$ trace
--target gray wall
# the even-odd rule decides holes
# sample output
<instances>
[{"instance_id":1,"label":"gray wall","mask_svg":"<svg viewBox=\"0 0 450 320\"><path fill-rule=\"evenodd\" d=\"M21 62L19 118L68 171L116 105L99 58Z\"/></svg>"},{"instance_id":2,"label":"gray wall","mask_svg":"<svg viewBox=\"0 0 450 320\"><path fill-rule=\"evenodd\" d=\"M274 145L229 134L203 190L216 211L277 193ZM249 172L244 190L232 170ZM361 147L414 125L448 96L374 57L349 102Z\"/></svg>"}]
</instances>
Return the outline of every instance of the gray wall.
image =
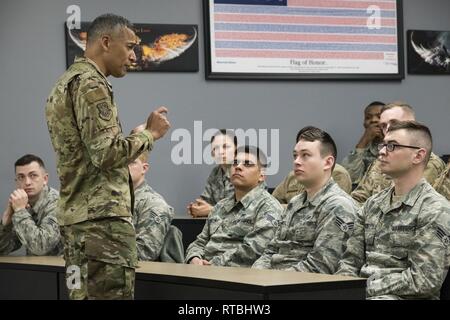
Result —
<instances>
[{"instance_id":1,"label":"gray wall","mask_svg":"<svg viewBox=\"0 0 450 320\"><path fill-rule=\"evenodd\" d=\"M0 17L0 102L1 106L0 141L1 150L0 171L0 205L2 210L13 187L13 162L27 152L41 155L49 168L51 185L58 187L55 169L55 157L51 147L44 116L45 100L54 82L65 69L65 52L63 26L67 5L76 4L81 6L83 21L88 21L105 12L112 12L128 17L132 22L153 23L198 24L200 32L200 71L196 73L151 73L129 74L125 79L112 79L121 119L125 133L144 120L156 105L167 105L170 109L170 118L173 128L185 128L193 132L194 120L203 120L203 128L280 128L280 172L268 178L268 186L275 186L291 169L291 151L297 130L306 125L316 125L330 132L339 146L339 161L353 147L362 132L362 107L372 100L406 100L416 108L418 119L431 126L435 139L435 150L437 154L450 153L448 127L450 115L450 77L408 76L401 82L323 82L301 81L292 82L222 81L205 81L202 8L200 0L58 1L54 0L7 0L2 2ZM157 143L150 159L152 167L148 177L151 183L174 207L178 215L184 215L186 203L200 194L211 167L206 165L191 165L175 166L170 161L170 152L175 143L170 141L170 136ZM411 29L450 30L450 0L404 0L404 30Z\"/></svg>"}]
</instances>

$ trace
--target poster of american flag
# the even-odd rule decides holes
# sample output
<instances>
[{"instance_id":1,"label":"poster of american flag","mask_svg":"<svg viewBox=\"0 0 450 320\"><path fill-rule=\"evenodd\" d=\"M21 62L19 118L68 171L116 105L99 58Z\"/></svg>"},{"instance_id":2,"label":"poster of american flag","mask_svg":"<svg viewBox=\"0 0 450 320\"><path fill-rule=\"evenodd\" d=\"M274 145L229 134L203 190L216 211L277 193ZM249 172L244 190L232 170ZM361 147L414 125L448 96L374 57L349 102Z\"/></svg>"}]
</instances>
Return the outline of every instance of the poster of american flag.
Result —
<instances>
[{"instance_id":1,"label":"poster of american flag","mask_svg":"<svg viewBox=\"0 0 450 320\"><path fill-rule=\"evenodd\" d=\"M401 0L205 0L206 23L207 78L247 77L300 78L307 76L311 78L377 78L400 79L404 78L401 13Z\"/></svg>"}]
</instances>

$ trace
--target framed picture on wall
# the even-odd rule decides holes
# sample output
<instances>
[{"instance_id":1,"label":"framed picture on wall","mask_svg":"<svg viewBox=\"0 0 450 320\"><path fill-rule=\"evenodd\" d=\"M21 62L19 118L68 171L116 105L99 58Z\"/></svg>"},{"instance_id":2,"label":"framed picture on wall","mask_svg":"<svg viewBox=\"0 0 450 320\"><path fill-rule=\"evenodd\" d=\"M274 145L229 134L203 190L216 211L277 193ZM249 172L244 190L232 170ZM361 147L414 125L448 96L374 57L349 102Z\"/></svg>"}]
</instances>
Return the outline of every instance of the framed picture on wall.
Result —
<instances>
[{"instance_id":1,"label":"framed picture on wall","mask_svg":"<svg viewBox=\"0 0 450 320\"><path fill-rule=\"evenodd\" d=\"M307 0L203 0L204 10L206 79L381 79L400 80L404 78L403 34L402 17L402 0L382 0L376 1L364 0L329 0L325 1Z\"/></svg>"},{"instance_id":2,"label":"framed picture on wall","mask_svg":"<svg viewBox=\"0 0 450 320\"><path fill-rule=\"evenodd\" d=\"M134 24L134 30L138 38L139 44L135 47L135 51L137 60L135 64L129 68L129 71L143 72L148 71L173 72L198 72L198 25L192 25L154 24ZM81 22L81 29L71 29L70 31L65 23L66 47L66 59L67 67L72 64L76 56L82 56L86 46L88 22Z\"/></svg>"},{"instance_id":3,"label":"framed picture on wall","mask_svg":"<svg viewBox=\"0 0 450 320\"><path fill-rule=\"evenodd\" d=\"M450 75L450 31L437 31L415 30L408 30L407 35L408 74L431 74Z\"/></svg>"}]
</instances>

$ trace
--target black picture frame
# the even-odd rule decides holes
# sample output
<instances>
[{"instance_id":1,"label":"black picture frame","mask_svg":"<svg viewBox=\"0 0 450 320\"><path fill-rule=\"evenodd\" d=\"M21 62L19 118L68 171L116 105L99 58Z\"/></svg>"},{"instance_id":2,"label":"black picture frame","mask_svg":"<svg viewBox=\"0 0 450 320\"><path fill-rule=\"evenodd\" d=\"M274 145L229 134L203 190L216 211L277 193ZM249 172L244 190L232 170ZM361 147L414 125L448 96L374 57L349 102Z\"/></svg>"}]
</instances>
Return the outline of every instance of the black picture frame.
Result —
<instances>
[{"instance_id":1,"label":"black picture frame","mask_svg":"<svg viewBox=\"0 0 450 320\"><path fill-rule=\"evenodd\" d=\"M198 25L178 24L151 24L135 23L133 25L135 33L141 40L140 44L135 47L135 51L137 60L135 65L129 68L128 71L133 72L198 72L199 68L198 45ZM81 29L74 29L69 32L68 25L64 24L65 29L66 49L66 64L67 68L73 63L76 56L82 56L85 50L81 47L86 46L87 30L90 22L81 22ZM161 46L161 42L165 40L168 35L185 36L185 38L177 38L173 43L186 41L186 45L173 49L164 51L167 41ZM170 54L167 58L162 55L167 52Z\"/></svg>"},{"instance_id":2,"label":"black picture frame","mask_svg":"<svg viewBox=\"0 0 450 320\"><path fill-rule=\"evenodd\" d=\"M390 22L395 28L395 40L391 38L390 40L396 47L395 57L390 57L396 66L396 70L381 73L375 72L332 72L334 71L325 72L319 68L313 72L301 70L286 72L259 72L240 71L236 72L233 68L234 60L232 58L221 61L222 65L218 68L214 55L212 43L215 40L211 26L215 21L216 14L212 18L211 4L220 2L220 5L235 5L239 2L241 5L250 7L251 5L265 3L267 10L278 10L273 3L276 2L289 1L287 0L203 0L203 9L205 37L205 78L208 80L225 79L248 80L390 80L399 81L405 78L403 34L403 4L402 0L392 0L395 5L395 22ZM388 65L391 63L387 60L383 62ZM227 63L232 66L228 71ZM228 52L236 51L233 47ZM384 58L389 56L384 53ZM245 62L240 65L244 66ZM266 68L270 69L271 65ZM314 63L314 59L310 59ZM237 63L234 68L237 68ZM393 49L391 45L390 50ZM332 70L333 66L329 69Z\"/></svg>"},{"instance_id":3,"label":"black picture frame","mask_svg":"<svg viewBox=\"0 0 450 320\"><path fill-rule=\"evenodd\" d=\"M427 75L450 75L450 31L420 30L407 30L407 64L408 74Z\"/></svg>"}]
</instances>

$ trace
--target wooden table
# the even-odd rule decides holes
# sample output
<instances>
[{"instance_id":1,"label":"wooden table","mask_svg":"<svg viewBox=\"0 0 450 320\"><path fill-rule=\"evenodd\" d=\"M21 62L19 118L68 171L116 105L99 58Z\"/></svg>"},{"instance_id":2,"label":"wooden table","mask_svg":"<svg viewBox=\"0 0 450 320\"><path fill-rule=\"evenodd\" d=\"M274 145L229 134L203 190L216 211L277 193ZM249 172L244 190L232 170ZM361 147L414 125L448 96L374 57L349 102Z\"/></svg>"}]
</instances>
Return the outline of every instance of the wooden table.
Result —
<instances>
[{"instance_id":1,"label":"wooden table","mask_svg":"<svg viewBox=\"0 0 450 320\"><path fill-rule=\"evenodd\" d=\"M204 300L219 299L223 300L264 299L365 299L366 279L339 276L307 273L270 270L258 270L243 268L238 268L190 265L155 262L141 262L136 272L135 299L183 299ZM61 257L0 257L0 299L67 299L67 292L65 286L65 274L64 262Z\"/></svg>"}]
</instances>

